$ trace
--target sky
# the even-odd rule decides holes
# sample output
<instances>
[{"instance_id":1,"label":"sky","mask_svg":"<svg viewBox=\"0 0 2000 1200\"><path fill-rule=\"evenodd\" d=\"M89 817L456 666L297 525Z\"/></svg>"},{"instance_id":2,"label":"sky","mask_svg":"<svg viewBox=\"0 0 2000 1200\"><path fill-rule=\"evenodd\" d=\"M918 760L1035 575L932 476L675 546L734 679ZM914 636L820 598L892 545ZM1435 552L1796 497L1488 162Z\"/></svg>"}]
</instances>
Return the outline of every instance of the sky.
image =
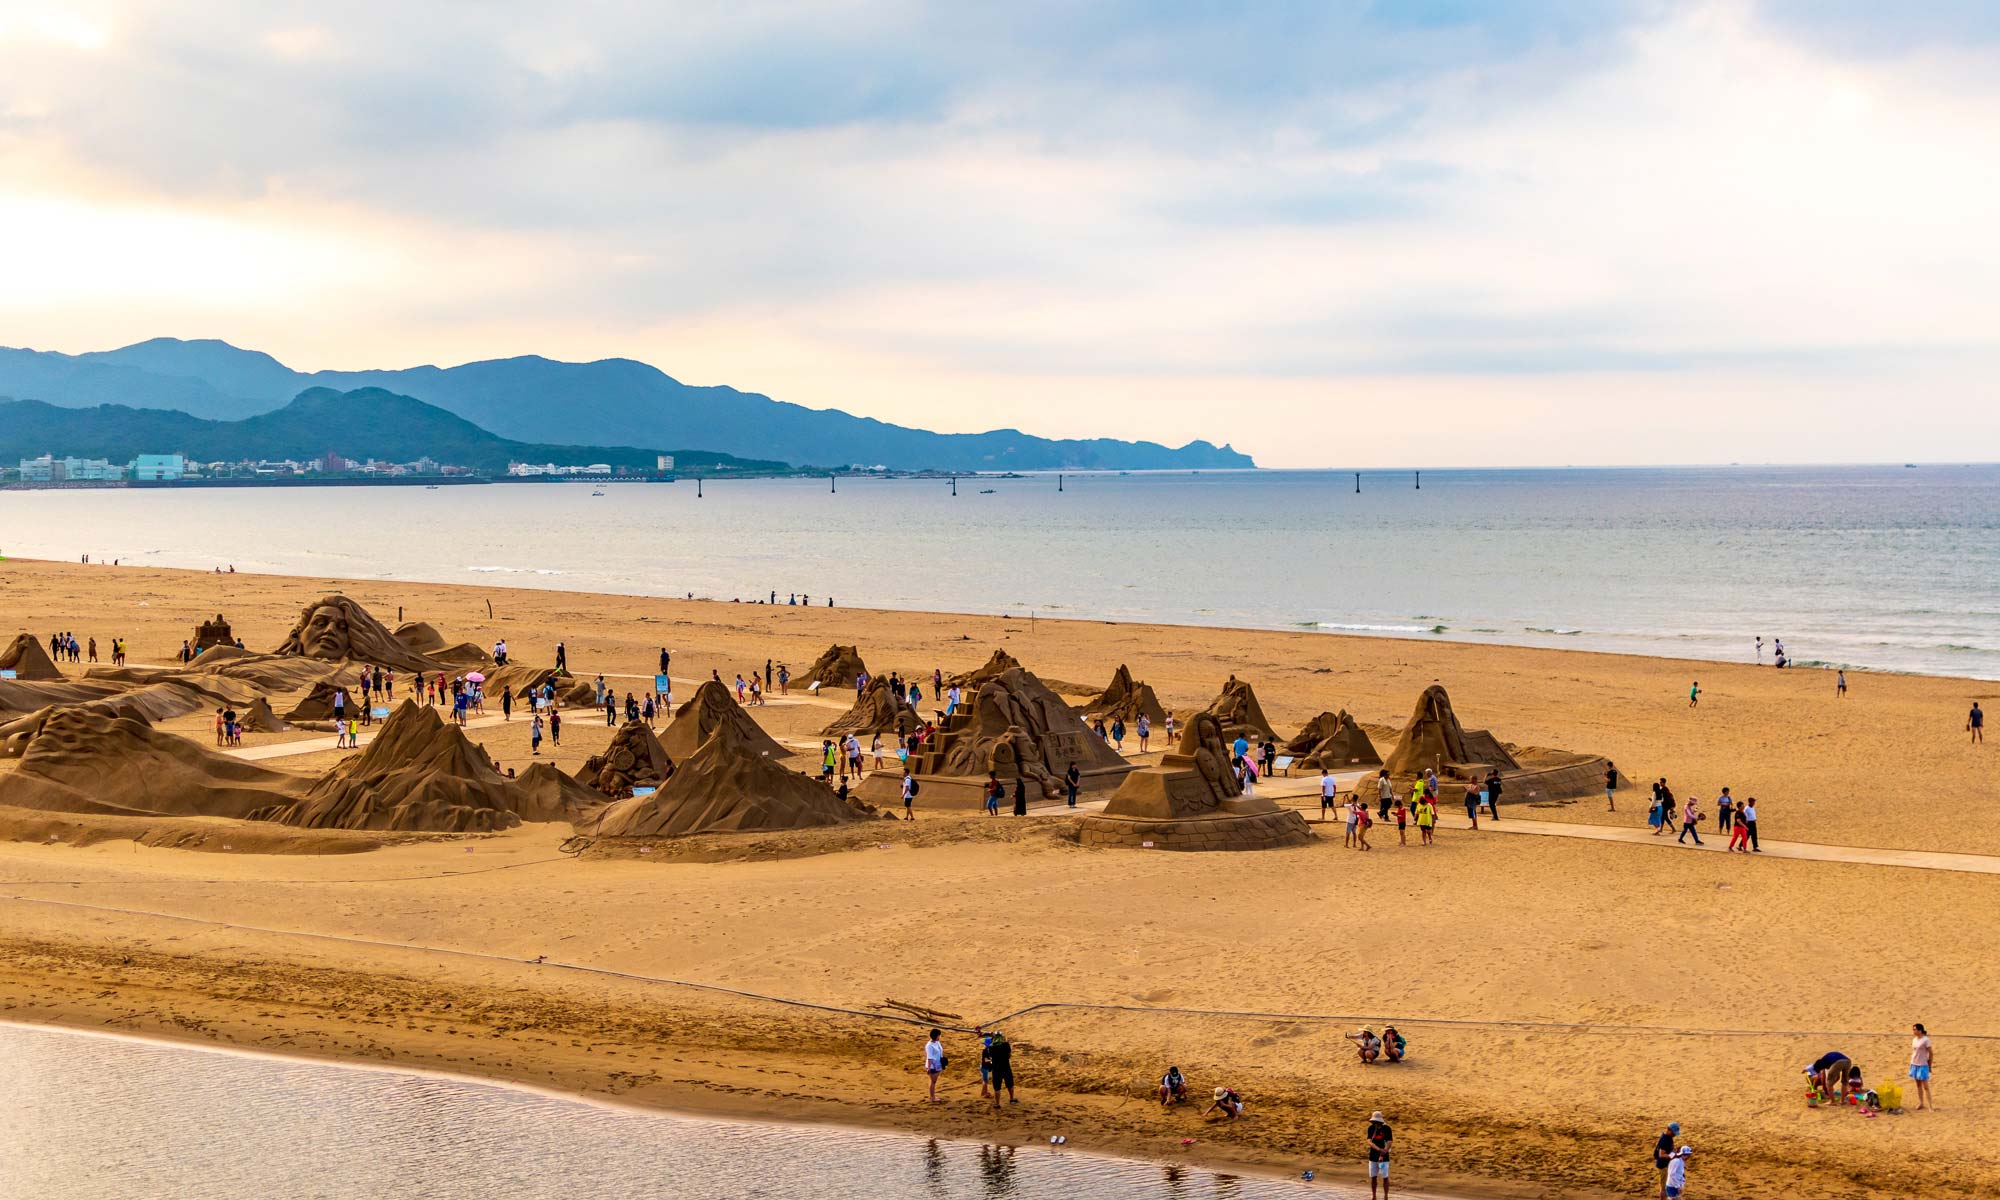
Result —
<instances>
[{"instance_id":1,"label":"sky","mask_svg":"<svg viewBox=\"0 0 2000 1200\"><path fill-rule=\"evenodd\" d=\"M1695 3L1131 3L769 4L121 2L0 3L0 344L76 353L158 336L219 337L306 370L444 364L530 353L565 359L640 358L691 384L721 384L928 428L1232 443L1268 467L1993 459L2000 436L2000 5L1809 0Z\"/></svg>"}]
</instances>

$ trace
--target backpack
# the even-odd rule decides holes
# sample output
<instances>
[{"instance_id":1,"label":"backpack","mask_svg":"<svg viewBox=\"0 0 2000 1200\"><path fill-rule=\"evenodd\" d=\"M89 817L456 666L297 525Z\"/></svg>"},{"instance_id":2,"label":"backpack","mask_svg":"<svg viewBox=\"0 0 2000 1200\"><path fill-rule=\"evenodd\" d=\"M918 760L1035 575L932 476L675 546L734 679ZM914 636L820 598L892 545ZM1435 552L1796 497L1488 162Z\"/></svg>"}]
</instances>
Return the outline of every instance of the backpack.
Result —
<instances>
[{"instance_id":1,"label":"backpack","mask_svg":"<svg viewBox=\"0 0 2000 1200\"><path fill-rule=\"evenodd\" d=\"M912 777L909 784L909 794L912 799L920 793L920 786L916 780Z\"/></svg>"}]
</instances>

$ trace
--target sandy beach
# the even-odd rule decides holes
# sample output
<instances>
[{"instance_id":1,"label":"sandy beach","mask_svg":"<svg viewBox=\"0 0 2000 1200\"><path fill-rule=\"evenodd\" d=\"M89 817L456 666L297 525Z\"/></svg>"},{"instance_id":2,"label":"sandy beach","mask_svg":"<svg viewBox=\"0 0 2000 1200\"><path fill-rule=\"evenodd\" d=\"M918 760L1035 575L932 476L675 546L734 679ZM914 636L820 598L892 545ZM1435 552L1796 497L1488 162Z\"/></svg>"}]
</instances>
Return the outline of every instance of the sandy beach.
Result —
<instances>
[{"instance_id":1,"label":"sandy beach","mask_svg":"<svg viewBox=\"0 0 2000 1200\"><path fill-rule=\"evenodd\" d=\"M1343 850L1337 827L1301 849L1198 855L1083 849L1068 815L1041 807L1025 821L922 811L918 820L565 851L567 826L536 823L496 835L416 836L252 827L257 823L0 812L0 1017L449 1069L676 1109L1034 1142L1059 1133L1079 1148L1360 1181L1365 1118L1379 1107L1396 1123L1400 1187L1522 1196L1652 1195L1651 1139L1672 1119L1696 1148L1693 1195L1866 1197L1904 1188L1967 1198L2000 1190L2000 1113L1984 1074L1999 1064L2000 878L1961 870L1716 854L1662 844L1470 832L1453 812L1429 849L1377 826L1372 854ZM1003 647L1044 679L1100 687L1123 662L1171 708L1203 706L1229 674L1249 680L1282 734L1323 710L1348 709L1387 747L1425 686L1443 682L1463 719L1510 744L1608 755L1634 783L1608 814L1601 796L1553 803L1512 796L1503 819L1644 829L1644 782L1664 775L1682 796L1757 796L1767 840L2000 856L2000 776L1963 730L1966 708L2000 699L1993 682L1851 671L1845 700L1827 672L1380 638L704 602L375 581L340 581L10 561L0 568L0 633L128 640L133 662L166 664L199 619L223 612L250 649L274 647L311 597L340 590L391 624L400 616L540 664L564 641L572 672L643 693L665 647L678 682L809 663L831 643L855 643L876 674L967 671ZM1829 1048L1848 1052L1877 1084L1901 1076L1913 1020L1938 1038L1937 1111L1880 1117L1806 1108L1799 1067ZM956 1015L964 1028L1007 1016L1023 1103L995 1111L978 1102L973 1035L953 1031L946 1104L923 1104L922 1028L881 1007L888 999ZM1148 1102L1148 1088L1171 1061L1200 1093L1224 1083L1245 1095L1251 1118L1222 1127ZM852 697L791 697L753 711L766 732L803 749ZM304 731L247 738L272 768L313 774L341 760ZM579 709L540 757L571 771L610 740L601 716ZM1410 1063L1364 1067L1339 1034L1390 1022L1412 1040ZM522 722L485 721L469 731L509 768L533 763ZM192 713L162 727L207 739L208 718Z\"/></svg>"}]
</instances>

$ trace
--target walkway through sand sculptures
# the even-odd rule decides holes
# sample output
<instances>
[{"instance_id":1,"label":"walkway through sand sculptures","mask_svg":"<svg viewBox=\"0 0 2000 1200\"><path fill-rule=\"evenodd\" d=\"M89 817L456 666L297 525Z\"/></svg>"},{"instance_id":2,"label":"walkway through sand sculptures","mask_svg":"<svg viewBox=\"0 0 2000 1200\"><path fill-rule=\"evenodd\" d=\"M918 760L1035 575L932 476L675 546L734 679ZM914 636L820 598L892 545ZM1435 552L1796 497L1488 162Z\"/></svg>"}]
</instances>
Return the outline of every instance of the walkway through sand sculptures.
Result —
<instances>
[{"instance_id":1,"label":"walkway through sand sculptures","mask_svg":"<svg viewBox=\"0 0 2000 1200\"><path fill-rule=\"evenodd\" d=\"M1761 857L2000 875L2000 856L1789 842L1763 839ZM1667 835L1655 836L1648 829L1554 822L1528 818L1511 818L1483 823L1478 832L1571 838L1723 853L1727 840L1712 835L1699 847L1675 843ZM230 750L228 754L248 760L265 760L334 750L334 736ZM1280 802L1317 801L1319 785L1317 775L1270 779L1259 785L1260 792ZM1105 800L1086 801L1073 808L1060 801L1036 800L1029 802L1030 817L1055 817L1101 811ZM809 695L769 696L765 703L774 706L804 704L844 710L846 700ZM1338 785L1346 792L1372 772L1334 772ZM469 719L467 729L487 728L505 723L503 716L487 715ZM816 748L816 743L786 740L806 753ZM646 675L605 674L605 678L651 679ZM697 685L705 680L675 678L675 684ZM1293 804L1311 817L1313 804ZM1454 823L1442 829L1471 831ZM364 729L361 740L368 741L373 733Z\"/></svg>"}]
</instances>

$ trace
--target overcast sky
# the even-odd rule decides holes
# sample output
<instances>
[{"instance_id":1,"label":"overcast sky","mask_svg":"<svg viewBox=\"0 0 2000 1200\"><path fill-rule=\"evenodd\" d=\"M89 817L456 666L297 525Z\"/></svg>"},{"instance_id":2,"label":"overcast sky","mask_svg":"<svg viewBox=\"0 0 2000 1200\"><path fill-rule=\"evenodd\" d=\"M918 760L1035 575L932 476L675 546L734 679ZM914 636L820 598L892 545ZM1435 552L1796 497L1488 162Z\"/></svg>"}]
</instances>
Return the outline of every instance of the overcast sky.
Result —
<instances>
[{"instance_id":1,"label":"overcast sky","mask_svg":"<svg viewBox=\"0 0 2000 1200\"><path fill-rule=\"evenodd\" d=\"M162 335L223 338L307 369L445 364L517 354L645 359L673 375L933 428L1227 441L1275 466L1986 459L2000 456L2000 5L1863 3L1412 3L1182 4L534 4L0 3L0 343L76 352Z\"/></svg>"}]
</instances>

